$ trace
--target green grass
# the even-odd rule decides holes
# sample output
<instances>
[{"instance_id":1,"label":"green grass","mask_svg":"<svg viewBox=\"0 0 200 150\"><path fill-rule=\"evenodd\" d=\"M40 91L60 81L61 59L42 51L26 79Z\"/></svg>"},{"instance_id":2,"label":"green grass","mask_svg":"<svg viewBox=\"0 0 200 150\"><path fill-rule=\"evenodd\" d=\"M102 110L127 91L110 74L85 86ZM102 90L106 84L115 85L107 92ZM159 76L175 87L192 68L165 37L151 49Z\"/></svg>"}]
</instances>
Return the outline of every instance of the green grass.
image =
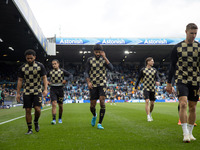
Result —
<instances>
[{"instance_id":1,"label":"green grass","mask_svg":"<svg viewBox=\"0 0 200 150\"><path fill-rule=\"evenodd\" d=\"M51 109L43 111L39 121L40 127L40 133L35 132L31 135L26 135L23 133L27 132L27 128L25 118L18 119L14 121L0 125L0 150L9 150L13 149L18 150L27 150L31 149L42 150L62 150L66 149L73 150L94 150L99 149L128 150L126 149L147 150L162 150L175 149L180 150L188 149L192 150L193 149L197 150L200 146L200 134L199 125L200 127L199 104L197 107L197 122L198 126L194 128L193 135L198 139L189 143L182 143L182 127L177 125L178 120L177 103L156 103L153 114L154 122L147 122L144 107L144 103L117 103L117 105L106 104L106 114L103 123L104 130L98 130L96 126L92 127L90 123L92 116L89 110L89 104L64 104L63 124L50 125L52 119L51 114ZM20 116L24 115L25 111L20 107L0 110L0 123ZM97 104L97 112L99 112L99 104ZM48 106L43 109L49 108Z\"/></svg>"}]
</instances>

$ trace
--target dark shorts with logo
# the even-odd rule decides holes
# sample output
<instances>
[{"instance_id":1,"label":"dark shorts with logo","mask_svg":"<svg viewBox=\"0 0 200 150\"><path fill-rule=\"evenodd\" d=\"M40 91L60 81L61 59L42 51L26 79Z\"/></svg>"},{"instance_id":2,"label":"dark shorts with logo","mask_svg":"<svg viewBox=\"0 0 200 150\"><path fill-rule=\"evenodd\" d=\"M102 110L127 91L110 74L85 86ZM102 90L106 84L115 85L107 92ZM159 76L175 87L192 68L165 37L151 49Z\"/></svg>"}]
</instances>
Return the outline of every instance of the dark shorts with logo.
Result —
<instances>
[{"instance_id":1,"label":"dark shorts with logo","mask_svg":"<svg viewBox=\"0 0 200 150\"><path fill-rule=\"evenodd\" d=\"M23 95L23 108L32 108L36 106L41 106L42 104L42 93L37 94L39 95Z\"/></svg>"},{"instance_id":2,"label":"dark shorts with logo","mask_svg":"<svg viewBox=\"0 0 200 150\"><path fill-rule=\"evenodd\" d=\"M51 103L52 101L56 101L58 102L56 103L63 104L64 96L64 92L63 87L51 87L50 90L50 95Z\"/></svg>"},{"instance_id":3,"label":"dark shorts with logo","mask_svg":"<svg viewBox=\"0 0 200 150\"><path fill-rule=\"evenodd\" d=\"M199 99L199 94L198 92L199 88L198 86L194 86L180 83L177 83L177 92L178 98L182 96L187 96L188 100L193 101L198 101Z\"/></svg>"},{"instance_id":4,"label":"dark shorts with logo","mask_svg":"<svg viewBox=\"0 0 200 150\"><path fill-rule=\"evenodd\" d=\"M100 96L106 96L106 86L101 86L97 87L93 87L93 89L90 89L90 100L95 100L99 99Z\"/></svg>"},{"instance_id":5,"label":"dark shorts with logo","mask_svg":"<svg viewBox=\"0 0 200 150\"><path fill-rule=\"evenodd\" d=\"M143 91L143 95L145 100L148 99L151 101L155 101L156 100L155 96L155 92L147 91L145 88Z\"/></svg>"}]
</instances>

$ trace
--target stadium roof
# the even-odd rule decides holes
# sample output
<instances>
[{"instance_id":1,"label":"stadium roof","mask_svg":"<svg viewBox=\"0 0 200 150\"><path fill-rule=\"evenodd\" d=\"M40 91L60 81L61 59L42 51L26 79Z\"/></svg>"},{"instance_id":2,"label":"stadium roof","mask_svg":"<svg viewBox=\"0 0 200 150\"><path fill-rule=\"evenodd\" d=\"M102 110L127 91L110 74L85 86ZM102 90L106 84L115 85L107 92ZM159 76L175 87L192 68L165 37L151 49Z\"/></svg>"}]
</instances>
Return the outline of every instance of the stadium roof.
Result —
<instances>
[{"instance_id":1,"label":"stadium roof","mask_svg":"<svg viewBox=\"0 0 200 150\"><path fill-rule=\"evenodd\" d=\"M165 61L169 62L169 57L171 53L173 46L174 45L103 45L104 49L108 58L111 62L124 62L132 62L143 63L146 58L149 57L153 57L156 63L157 62ZM87 60L87 58L93 55L92 47L94 46L90 45L57 45L56 47L57 53L56 58L60 60L63 60L67 62L82 62ZM55 58L55 56L50 58Z\"/></svg>"},{"instance_id":2,"label":"stadium roof","mask_svg":"<svg viewBox=\"0 0 200 150\"><path fill-rule=\"evenodd\" d=\"M43 59L46 54L46 53L43 46L39 40L33 29L30 25L26 18L22 12L19 6L19 5L16 4L24 1L6 0L1 0L0 3L0 30L1 28L0 37L0 60L6 60L11 61L24 60L24 51L27 49L32 49L36 50L37 54L37 58Z\"/></svg>"}]
</instances>

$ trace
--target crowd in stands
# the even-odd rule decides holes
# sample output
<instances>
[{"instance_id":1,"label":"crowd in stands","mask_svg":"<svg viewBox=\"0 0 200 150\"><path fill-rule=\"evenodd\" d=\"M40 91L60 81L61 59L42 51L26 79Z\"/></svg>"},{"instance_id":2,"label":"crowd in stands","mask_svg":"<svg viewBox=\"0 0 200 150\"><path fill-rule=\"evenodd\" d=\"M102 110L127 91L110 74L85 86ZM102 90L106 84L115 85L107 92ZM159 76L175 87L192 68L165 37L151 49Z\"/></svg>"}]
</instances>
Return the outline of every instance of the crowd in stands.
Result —
<instances>
[{"instance_id":1,"label":"crowd in stands","mask_svg":"<svg viewBox=\"0 0 200 150\"><path fill-rule=\"evenodd\" d=\"M138 88L139 89L137 93L134 93L134 89L135 83L138 77L141 67L131 64L113 64L114 68L113 72L108 72L107 75L107 99L125 100L138 99L143 99L143 94L142 90L143 88L143 84L141 83ZM67 83L64 87L65 95L65 99L68 100L83 100L81 99L88 100L89 98L89 92L87 86L87 84L84 78L84 65L80 64L67 64L63 67L74 75L73 80L71 80L67 81ZM16 94L17 78L17 71L18 67L10 65L10 66L5 67L5 65L0 65L0 67L5 68L0 70L0 88L1 86L4 90L6 96L15 96ZM169 95L165 90L166 86L167 72L167 66L161 68L157 68L159 72L160 79L160 86L156 87L156 97L159 99L172 99L176 98L173 95ZM51 64L46 65L47 70L48 72L51 68Z\"/></svg>"}]
</instances>

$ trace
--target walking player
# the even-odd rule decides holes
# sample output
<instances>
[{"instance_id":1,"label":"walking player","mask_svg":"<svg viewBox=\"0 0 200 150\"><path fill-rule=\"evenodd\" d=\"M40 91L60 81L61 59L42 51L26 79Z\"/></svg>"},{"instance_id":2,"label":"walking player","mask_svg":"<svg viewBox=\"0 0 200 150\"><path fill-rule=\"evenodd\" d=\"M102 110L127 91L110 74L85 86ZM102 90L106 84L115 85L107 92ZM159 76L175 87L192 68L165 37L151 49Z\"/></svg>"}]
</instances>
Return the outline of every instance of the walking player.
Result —
<instances>
[{"instance_id":1,"label":"walking player","mask_svg":"<svg viewBox=\"0 0 200 150\"><path fill-rule=\"evenodd\" d=\"M58 123L62 123L62 119L63 107L64 94L63 85L66 84L67 77L70 77L68 78L72 79L72 74L65 70L61 68L59 68L59 61L55 59L52 62L53 69L48 73L48 84L51 86L50 91L50 97L52 104L52 113L53 121L52 119L51 124L56 124L56 107L58 102L59 110L59 118Z\"/></svg>"},{"instance_id":2,"label":"walking player","mask_svg":"<svg viewBox=\"0 0 200 150\"><path fill-rule=\"evenodd\" d=\"M98 44L96 44L93 48L94 52L94 56L89 58L88 59L86 64L85 75L86 80L90 91L90 110L93 115L93 117L91 123L92 126L95 126L96 122L97 115L96 110L96 103L99 98L100 104L100 112L99 121L97 127L99 129L104 129L104 127L102 127L102 122L104 117L105 111L105 107L106 87L106 69L107 67L110 71L111 70L113 69L113 65L111 64L107 58L102 46Z\"/></svg>"}]
</instances>

